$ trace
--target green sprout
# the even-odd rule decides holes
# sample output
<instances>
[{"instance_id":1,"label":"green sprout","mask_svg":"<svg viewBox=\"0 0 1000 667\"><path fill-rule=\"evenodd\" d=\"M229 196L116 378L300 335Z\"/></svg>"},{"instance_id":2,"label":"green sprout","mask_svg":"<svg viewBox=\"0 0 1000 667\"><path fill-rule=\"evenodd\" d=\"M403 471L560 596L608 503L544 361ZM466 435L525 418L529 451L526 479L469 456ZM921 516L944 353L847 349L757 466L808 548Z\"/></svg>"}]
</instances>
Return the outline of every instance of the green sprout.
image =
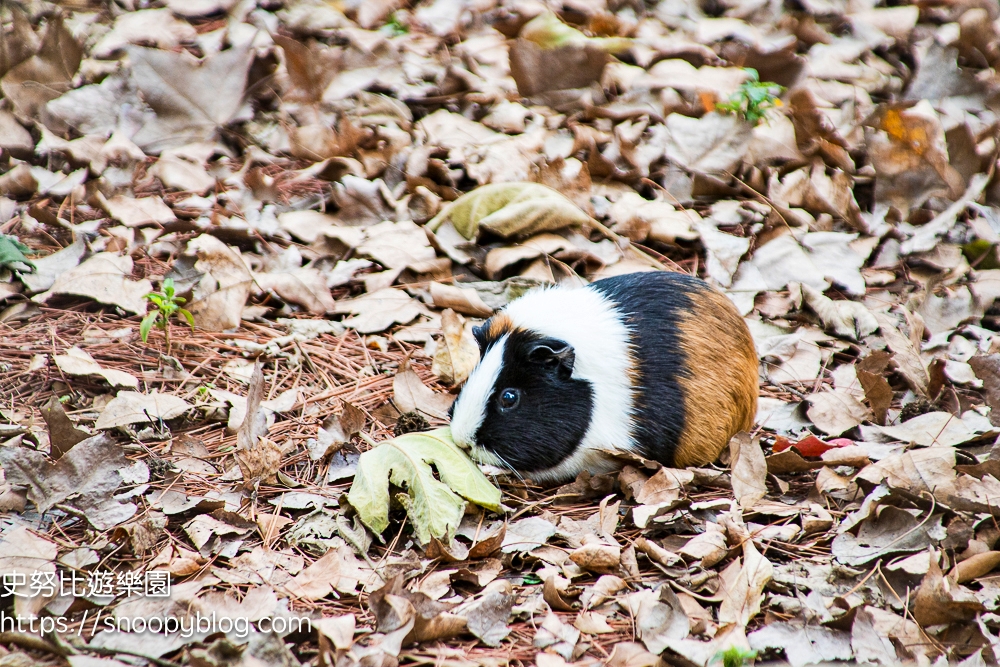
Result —
<instances>
[{"instance_id":1,"label":"green sprout","mask_svg":"<svg viewBox=\"0 0 1000 667\"><path fill-rule=\"evenodd\" d=\"M397 37L403 35L408 34L409 30L408 26L401 22L398 12L394 12L385 23L384 28L389 34L392 37Z\"/></svg>"},{"instance_id":2,"label":"green sprout","mask_svg":"<svg viewBox=\"0 0 1000 667\"><path fill-rule=\"evenodd\" d=\"M758 125L772 108L783 106L778 96L785 88L773 82L760 82L759 75L755 69L747 68L748 78L726 102L717 102L715 108L721 112L735 114L741 116L753 125Z\"/></svg>"},{"instance_id":3,"label":"green sprout","mask_svg":"<svg viewBox=\"0 0 1000 667\"><path fill-rule=\"evenodd\" d=\"M186 299L176 296L174 283L173 279L168 277L162 282L162 292L151 292L145 295L145 299L153 304L155 308L146 315L140 324L140 333L142 341L146 343L150 329L155 326L163 331L165 336L167 355L171 353L171 344L169 332L169 325L171 317L182 316L193 330L194 326L193 314L180 306L185 303Z\"/></svg>"},{"instance_id":4,"label":"green sprout","mask_svg":"<svg viewBox=\"0 0 1000 667\"><path fill-rule=\"evenodd\" d=\"M712 662L722 661L723 667L745 667L750 664L757 656L757 652L752 650L746 650L738 646L734 645L716 655Z\"/></svg>"}]
</instances>

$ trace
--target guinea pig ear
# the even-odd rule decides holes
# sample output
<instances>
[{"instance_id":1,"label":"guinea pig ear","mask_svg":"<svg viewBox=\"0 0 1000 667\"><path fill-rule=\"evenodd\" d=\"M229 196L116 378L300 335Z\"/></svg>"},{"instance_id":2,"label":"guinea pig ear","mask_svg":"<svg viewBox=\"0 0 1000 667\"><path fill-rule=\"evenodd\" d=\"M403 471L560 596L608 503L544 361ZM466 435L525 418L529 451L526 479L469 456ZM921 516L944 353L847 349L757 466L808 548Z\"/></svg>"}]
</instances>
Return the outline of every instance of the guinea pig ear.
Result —
<instances>
[{"instance_id":1,"label":"guinea pig ear","mask_svg":"<svg viewBox=\"0 0 1000 667\"><path fill-rule=\"evenodd\" d=\"M489 319L481 325L473 327L472 331L474 339L475 339L479 347L481 353L483 352L487 341L488 325Z\"/></svg>"},{"instance_id":2,"label":"guinea pig ear","mask_svg":"<svg viewBox=\"0 0 1000 667\"><path fill-rule=\"evenodd\" d=\"M566 379L571 376L575 360L575 353L574 348L564 341L553 338L545 338L531 343L527 351L527 357L530 362L537 364L548 370L557 371L561 378Z\"/></svg>"}]
</instances>

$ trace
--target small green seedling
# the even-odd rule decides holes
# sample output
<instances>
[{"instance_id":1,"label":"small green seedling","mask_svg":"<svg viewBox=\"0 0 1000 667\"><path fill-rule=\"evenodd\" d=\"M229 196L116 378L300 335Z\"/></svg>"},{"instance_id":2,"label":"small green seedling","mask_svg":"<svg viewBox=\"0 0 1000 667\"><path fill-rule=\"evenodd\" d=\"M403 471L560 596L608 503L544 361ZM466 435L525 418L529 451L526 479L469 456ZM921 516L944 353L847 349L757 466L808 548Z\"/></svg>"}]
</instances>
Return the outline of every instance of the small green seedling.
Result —
<instances>
[{"instance_id":1,"label":"small green seedling","mask_svg":"<svg viewBox=\"0 0 1000 667\"><path fill-rule=\"evenodd\" d=\"M393 13L386 22L383 27L386 32L388 32L391 37L395 37L408 34L409 30L408 26L401 22L400 17L397 13Z\"/></svg>"},{"instance_id":2,"label":"small green seedling","mask_svg":"<svg viewBox=\"0 0 1000 667\"><path fill-rule=\"evenodd\" d=\"M168 277L162 282L162 292L151 292L143 297L156 307L146 315L140 324L140 333L142 341L146 343L150 329L154 326L164 331L167 355L171 353L171 344L169 332L170 319L178 315L184 318L193 330L194 326L193 314L180 306L185 303L186 299L176 296L173 279Z\"/></svg>"},{"instance_id":3,"label":"small green seedling","mask_svg":"<svg viewBox=\"0 0 1000 667\"><path fill-rule=\"evenodd\" d=\"M752 650L746 650L738 646L730 646L729 648L716 655L712 662L721 662L724 667L748 667L757 656L757 652Z\"/></svg>"},{"instance_id":4,"label":"small green seedling","mask_svg":"<svg viewBox=\"0 0 1000 667\"><path fill-rule=\"evenodd\" d=\"M759 124L771 109L782 106L782 102L778 97L785 88L773 82L760 82L758 73L755 69L747 68L748 78L731 97L728 101L716 103L715 108L721 112L735 114L741 116L754 125Z\"/></svg>"}]
</instances>

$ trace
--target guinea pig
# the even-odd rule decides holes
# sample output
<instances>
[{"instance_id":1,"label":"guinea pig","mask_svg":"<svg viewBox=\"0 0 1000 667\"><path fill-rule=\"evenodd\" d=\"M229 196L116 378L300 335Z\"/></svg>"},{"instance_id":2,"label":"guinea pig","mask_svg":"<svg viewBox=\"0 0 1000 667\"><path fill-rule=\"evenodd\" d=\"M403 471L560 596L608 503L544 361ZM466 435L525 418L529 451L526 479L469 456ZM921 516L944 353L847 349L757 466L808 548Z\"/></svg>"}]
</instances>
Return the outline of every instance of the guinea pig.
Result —
<instances>
[{"instance_id":1,"label":"guinea pig","mask_svg":"<svg viewBox=\"0 0 1000 667\"><path fill-rule=\"evenodd\" d=\"M474 330L481 357L452 407L451 429L456 444L469 450L475 460L517 472L538 481L561 481L587 470L594 475L621 467L606 452L630 452L670 467L701 465L714 461L735 433L751 428L755 419L758 387L758 361L750 331L730 300L700 279L679 273L649 272L609 277L580 288L554 287L532 290L509 304Z\"/></svg>"}]
</instances>

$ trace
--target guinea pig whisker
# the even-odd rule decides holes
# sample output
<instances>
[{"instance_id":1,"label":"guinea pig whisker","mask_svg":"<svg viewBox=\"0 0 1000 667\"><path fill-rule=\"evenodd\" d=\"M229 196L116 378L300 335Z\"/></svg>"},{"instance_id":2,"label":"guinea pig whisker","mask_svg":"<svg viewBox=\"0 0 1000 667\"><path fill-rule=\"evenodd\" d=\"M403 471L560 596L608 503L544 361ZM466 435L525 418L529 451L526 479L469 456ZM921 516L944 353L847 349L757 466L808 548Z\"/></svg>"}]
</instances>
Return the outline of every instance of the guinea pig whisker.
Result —
<instances>
[{"instance_id":1,"label":"guinea pig whisker","mask_svg":"<svg viewBox=\"0 0 1000 667\"><path fill-rule=\"evenodd\" d=\"M497 452L493 452L494 456L496 456L499 461L523 483L524 479L520 472L506 460Z\"/></svg>"}]
</instances>

